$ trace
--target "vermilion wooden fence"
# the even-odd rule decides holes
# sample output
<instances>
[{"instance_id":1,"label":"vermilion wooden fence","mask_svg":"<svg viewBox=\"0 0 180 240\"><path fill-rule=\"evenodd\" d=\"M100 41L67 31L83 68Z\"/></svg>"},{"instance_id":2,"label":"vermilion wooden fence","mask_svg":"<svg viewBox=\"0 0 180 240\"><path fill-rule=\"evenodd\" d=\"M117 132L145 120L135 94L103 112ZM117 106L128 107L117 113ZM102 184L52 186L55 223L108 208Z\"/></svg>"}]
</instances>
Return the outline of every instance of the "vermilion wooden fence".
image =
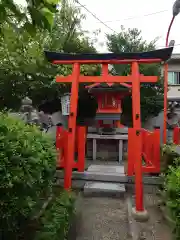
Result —
<instances>
[{"instance_id":1,"label":"vermilion wooden fence","mask_svg":"<svg viewBox=\"0 0 180 240\"><path fill-rule=\"evenodd\" d=\"M138 132L134 130L136 129L130 128L128 132L128 176L133 176L135 172L136 162L141 160L142 164L142 169L143 173L159 173L160 171L160 130L156 128L153 132L147 131L149 130L142 129ZM134 153L135 149L133 148L134 144L134 136L137 134L141 135L140 136L141 146L141 159L135 159L134 157Z\"/></svg>"},{"instance_id":2,"label":"vermilion wooden fence","mask_svg":"<svg viewBox=\"0 0 180 240\"><path fill-rule=\"evenodd\" d=\"M173 143L177 145L180 145L180 128L179 127L175 127L173 131Z\"/></svg>"},{"instance_id":3,"label":"vermilion wooden fence","mask_svg":"<svg viewBox=\"0 0 180 240\"><path fill-rule=\"evenodd\" d=\"M77 133L76 144L76 151L78 155L77 160L77 162L74 155L74 161L70 164L72 165L72 169L76 169L80 172L83 172L85 167L85 152L86 134L86 127L80 126L79 125L76 129ZM68 148L67 150L68 142L68 131L62 127L57 126L56 137L56 148L58 152L57 165L58 168L64 168L67 162L66 160L68 156Z\"/></svg>"}]
</instances>

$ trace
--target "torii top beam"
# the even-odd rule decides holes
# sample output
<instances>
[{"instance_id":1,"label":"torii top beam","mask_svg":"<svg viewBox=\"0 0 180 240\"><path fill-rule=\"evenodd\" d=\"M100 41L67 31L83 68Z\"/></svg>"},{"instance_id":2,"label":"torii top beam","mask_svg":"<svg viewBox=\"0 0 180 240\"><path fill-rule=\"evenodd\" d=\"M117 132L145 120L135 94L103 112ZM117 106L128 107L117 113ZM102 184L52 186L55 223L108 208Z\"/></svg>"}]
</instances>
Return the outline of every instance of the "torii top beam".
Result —
<instances>
[{"instance_id":1,"label":"torii top beam","mask_svg":"<svg viewBox=\"0 0 180 240\"><path fill-rule=\"evenodd\" d=\"M102 64L102 76L84 76L80 75L78 79L78 83L100 83L104 82L109 83L132 83L132 76L113 76L108 73L108 64L130 64L136 62L140 64L153 63L159 63L167 61L171 56L174 47L170 47L162 49L147 52L133 53L120 53L92 54L88 53L84 54L78 54L62 53L45 51L45 55L50 62L54 64L76 64L74 63L83 64ZM61 76L57 76L56 79L57 82L72 83L74 77L73 74L68 76L63 77ZM140 82L157 82L158 78L155 76L146 76L140 75L139 78Z\"/></svg>"},{"instance_id":2,"label":"torii top beam","mask_svg":"<svg viewBox=\"0 0 180 240\"><path fill-rule=\"evenodd\" d=\"M167 47L169 48L160 49L152 51L145 52L129 53L101 53L93 54L95 53L76 54L64 53L45 51L45 55L48 60L52 63L57 64L71 64L75 63L90 64L96 64L107 63L111 64L116 63L123 63L127 64L132 62L136 60L137 61L143 63L147 63L164 62L168 60L171 56L173 49L173 47Z\"/></svg>"}]
</instances>

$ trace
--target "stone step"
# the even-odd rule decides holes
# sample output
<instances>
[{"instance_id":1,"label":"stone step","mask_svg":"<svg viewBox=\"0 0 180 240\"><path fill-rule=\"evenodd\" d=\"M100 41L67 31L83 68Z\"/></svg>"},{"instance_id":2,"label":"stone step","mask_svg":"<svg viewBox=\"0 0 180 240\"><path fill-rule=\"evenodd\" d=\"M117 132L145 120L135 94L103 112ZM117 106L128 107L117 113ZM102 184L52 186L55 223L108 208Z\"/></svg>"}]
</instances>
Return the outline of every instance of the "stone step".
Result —
<instances>
[{"instance_id":1,"label":"stone step","mask_svg":"<svg viewBox=\"0 0 180 240\"><path fill-rule=\"evenodd\" d=\"M93 164L89 166L87 170L89 172L100 173L107 174L105 173L110 174L112 173L117 174L123 174L124 176L124 166L116 165L99 165Z\"/></svg>"},{"instance_id":2,"label":"stone step","mask_svg":"<svg viewBox=\"0 0 180 240\"><path fill-rule=\"evenodd\" d=\"M134 183L134 177L130 177L126 176L123 172L122 174L118 173L106 173L89 171L85 171L83 172L73 172L72 175L72 180L81 181L92 181L103 182L122 183L130 183L128 184ZM163 183L161 178L160 177L150 176L143 176L143 183L147 185L160 185ZM56 178L59 180L64 179L64 171L60 170L57 170L56 173Z\"/></svg>"},{"instance_id":3,"label":"stone step","mask_svg":"<svg viewBox=\"0 0 180 240\"><path fill-rule=\"evenodd\" d=\"M126 192L124 184L117 183L101 182L95 182L91 181L93 182L86 182L84 186L84 196L88 196L107 197L124 197L125 192Z\"/></svg>"}]
</instances>

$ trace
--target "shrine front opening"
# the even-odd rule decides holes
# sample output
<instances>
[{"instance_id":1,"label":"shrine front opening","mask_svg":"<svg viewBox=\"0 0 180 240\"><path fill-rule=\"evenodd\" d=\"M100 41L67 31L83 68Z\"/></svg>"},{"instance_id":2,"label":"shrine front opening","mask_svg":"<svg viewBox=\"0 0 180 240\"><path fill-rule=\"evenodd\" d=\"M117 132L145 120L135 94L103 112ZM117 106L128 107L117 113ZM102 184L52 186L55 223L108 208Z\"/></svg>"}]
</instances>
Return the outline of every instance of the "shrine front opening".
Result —
<instances>
[{"instance_id":1,"label":"shrine front opening","mask_svg":"<svg viewBox=\"0 0 180 240\"><path fill-rule=\"evenodd\" d=\"M64 159L64 169L65 173L64 178L64 189L71 189L72 175L74 160L75 147L78 147L80 155L81 163L82 165L82 160L85 161L84 156L84 150L83 146L85 142L80 144L81 138L78 136L78 143L76 135L79 131L76 125L77 109L78 99L79 83L121 83L130 85L132 89L132 108L133 128L129 129L128 146L128 170L127 174L131 176L135 175L136 208L137 212L144 212L143 195L143 172L159 172L160 150L160 138L158 129L151 133L141 128L140 96L140 83L155 83L159 80L157 76L145 76L139 73L139 64L146 64L166 62L171 56L173 49L173 47L147 52L137 53L122 53L114 54L116 53L100 54L70 54L51 52L45 51L45 55L50 62L54 64L73 64L73 69L72 74L68 76L57 76L55 81L62 83L72 83L71 89L70 110L68 124L68 129L65 134L67 140L66 149L66 155ZM108 73L108 64L127 64L131 65L131 74L127 76L113 76ZM102 64L102 72L101 76L83 76L80 72L80 64ZM146 160L147 166L143 166L142 160ZM85 141L84 137L81 141Z\"/></svg>"}]
</instances>

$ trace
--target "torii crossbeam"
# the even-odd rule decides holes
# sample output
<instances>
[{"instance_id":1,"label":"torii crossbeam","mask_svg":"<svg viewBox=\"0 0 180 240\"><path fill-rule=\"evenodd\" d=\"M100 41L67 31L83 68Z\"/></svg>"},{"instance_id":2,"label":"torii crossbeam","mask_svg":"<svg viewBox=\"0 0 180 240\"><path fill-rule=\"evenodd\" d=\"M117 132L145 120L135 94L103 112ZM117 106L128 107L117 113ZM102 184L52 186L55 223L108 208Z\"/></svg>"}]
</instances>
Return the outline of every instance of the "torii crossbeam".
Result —
<instances>
[{"instance_id":1,"label":"torii crossbeam","mask_svg":"<svg viewBox=\"0 0 180 240\"><path fill-rule=\"evenodd\" d=\"M171 56L173 49L172 47L162 49L148 52L136 53L122 53L114 54L116 53L100 54L70 54L51 52L45 51L45 55L50 62L54 64L73 64L73 69L72 74L68 76L57 76L56 79L57 82L72 83L71 92L70 106L70 110L68 126L68 154L65 166L64 188L67 189L71 188L72 169L72 165L74 158L75 147L76 129L77 106L78 102L78 97L79 83L127 83L125 84L131 83L132 89L132 103L133 125L133 129L137 132L133 138L134 145L135 173L136 208L137 211L144 211L143 200L142 170L142 166L141 149L142 145L141 140L141 126L140 103L140 83L147 83L149 82L154 83L158 81L158 76L145 76L139 73L139 64L146 64L166 62ZM108 64L131 64L131 75L127 76L113 76L109 74L108 69ZM102 64L102 72L101 76L84 76L80 74L80 64Z\"/></svg>"}]
</instances>

